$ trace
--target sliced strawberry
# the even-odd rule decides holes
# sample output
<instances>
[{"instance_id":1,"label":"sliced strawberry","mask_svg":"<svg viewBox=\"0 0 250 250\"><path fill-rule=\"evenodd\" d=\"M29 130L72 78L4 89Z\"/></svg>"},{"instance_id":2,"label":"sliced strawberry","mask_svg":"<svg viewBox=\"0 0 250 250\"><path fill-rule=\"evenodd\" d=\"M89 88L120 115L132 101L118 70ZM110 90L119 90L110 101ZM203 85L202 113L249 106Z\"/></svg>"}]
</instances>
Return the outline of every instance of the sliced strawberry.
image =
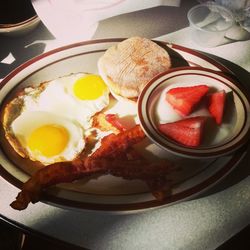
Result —
<instances>
[{"instance_id":1,"label":"sliced strawberry","mask_svg":"<svg viewBox=\"0 0 250 250\"><path fill-rule=\"evenodd\" d=\"M203 129L206 118L207 117L201 116L196 116L198 117L194 117L188 118L174 122L162 124L159 125L159 129L163 134L172 139L186 146L189 146L196 147L200 145L203 133Z\"/></svg>"},{"instance_id":2,"label":"sliced strawberry","mask_svg":"<svg viewBox=\"0 0 250 250\"><path fill-rule=\"evenodd\" d=\"M207 85L196 85L198 86L179 87L173 88L169 90L166 94L166 99L176 111L178 111L181 115L186 116L190 114L193 110L195 106L199 103L203 96L208 92L209 88Z\"/></svg>"},{"instance_id":3,"label":"sliced strawberry","mask_svg":"<svg viewBox=\"0 0 250 250\"><path fill-rule=\"evenodd\" d=\"M121 132L126 130L126 129L119 120L118 116L115 114L106 114L105 117L106 121L110 122L109 123L120 131L121 131Z\"/></svg>"},{"instance_id":4,"label":"sliced strawberry","mask_svg":"<svg viewBox=\"0 0 250 250\"><path fill-rule=\"evenodd\" d=\"M213 93L209 96L209 100L208 109L210 113L215 120L218 125L220 125L222 122L224 110L226 95L225 91L223 90L221 91L220 91Z\"/></svg>"}]
</instances>

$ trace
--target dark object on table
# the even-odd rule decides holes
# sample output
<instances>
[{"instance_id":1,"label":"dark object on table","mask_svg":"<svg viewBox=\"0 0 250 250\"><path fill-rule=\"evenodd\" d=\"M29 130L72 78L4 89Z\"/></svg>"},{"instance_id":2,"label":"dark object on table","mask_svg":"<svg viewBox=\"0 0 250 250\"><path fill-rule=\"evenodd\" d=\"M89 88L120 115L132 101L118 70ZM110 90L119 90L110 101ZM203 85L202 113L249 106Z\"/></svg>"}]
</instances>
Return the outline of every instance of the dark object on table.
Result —
<instances>
[{"instance_id":1,"label":"dark object on table","mask_svg":"<svg viewBox=\"0 0 250 250\"><path fill-rule=\"evenodd\" d=\"M87 248L82 248L57 240L44 236L39 235L39 236L34 233L30 234L27 234L21 230L16 227L9 224L7 222L0 219L0 249L3 250L35 250L33 249L40 250L83 250Z\"/></svg>"},{"instance_id":2,"label":"dark object on table","mask_svg":"<svg viewBox=\"0 0 250 250\"><path fill-rule=\"evenodd\" d=\"M2 1L0 11L0 24L13 24L25 21L35 15L36 15L36 13L32 5L30 0L4 0L6 1Z\"/></svg>"}]
</instances>

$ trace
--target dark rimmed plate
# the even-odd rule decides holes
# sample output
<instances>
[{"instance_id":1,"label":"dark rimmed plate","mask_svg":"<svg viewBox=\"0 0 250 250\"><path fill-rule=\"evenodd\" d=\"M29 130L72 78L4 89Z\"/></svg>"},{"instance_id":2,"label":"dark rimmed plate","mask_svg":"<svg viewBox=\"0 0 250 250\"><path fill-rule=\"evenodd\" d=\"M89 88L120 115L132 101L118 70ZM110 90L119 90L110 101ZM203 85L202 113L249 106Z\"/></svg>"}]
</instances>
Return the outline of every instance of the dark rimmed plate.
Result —
<instances>
[{"instance_id":1,"label":"dark rimmed plate","mask_svg":"<svg viewBox=\"0 0 250 250\"><path fill-rule=\"evenodd\" d=\"M147 142L142 145L138 145L139 149L146 150L147 156L154 158L163 158L168 157L178 165L180 171L171 173L169 180L173 186L172 193L168 200L161 202L156 201L144 184L139 181L128 181L110 176L105 176L101 177L96 180L92 180L86 184L81 181L75 183L59 185L50 189L45 193L43 201L56 206L64 206L73 208L84 209L122 212L143 210L167 205L194 197L213 185L228 174L238 163L244 154L244 150L240 151L228 156L213 159L199 160L188 159L181 157L173 157L167 154L154 144ZM50 51L34 58L18 67L13 71L1 82L0 98L1 104L6 96L15 89L19 89L34 83L38 83L52 79L60 76L82 71L86 72L97 73L97 60L104 53L107 48L123 40L121 39L106 39L73 44ZM219 71L228 71L225 67L219 63L205 55L196 51L172 44L168 47L182 57L191 66L200 66ZM22 183L26 181L30 177L30 173L26 172L11 160L1 146L0 158L1 168L1 175L14 185L21 188ZM126 115L129 109L125 109L122 115ZM164 43L160 42L161 46L165 46Z\"/></svg>"}]
</instances>

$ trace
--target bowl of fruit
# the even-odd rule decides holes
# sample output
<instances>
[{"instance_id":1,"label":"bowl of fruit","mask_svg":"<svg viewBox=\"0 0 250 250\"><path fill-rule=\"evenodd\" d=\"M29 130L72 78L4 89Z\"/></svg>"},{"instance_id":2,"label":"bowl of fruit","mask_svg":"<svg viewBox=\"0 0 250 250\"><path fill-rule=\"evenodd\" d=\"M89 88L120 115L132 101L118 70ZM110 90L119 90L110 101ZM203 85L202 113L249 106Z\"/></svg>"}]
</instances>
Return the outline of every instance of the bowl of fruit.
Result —
<instances>
[{"instance_id":1,"label":"bowl of fruit","mask_svg":"<svg viewBox=\"0 0 250 250\"><path fill-rule=\"evenodd\" d=\"M230 77L224 73L200 67L181 67L169 70L158 75L147 84L141 93L138 100L138 115L140 123L145 133L155 144L168 151L181 156L192 158L206 158L217 157L231 153L238 149L247 143L249 139L250 129L250 100L246 90L234 77Z\"/></svg>"}]
</instances>

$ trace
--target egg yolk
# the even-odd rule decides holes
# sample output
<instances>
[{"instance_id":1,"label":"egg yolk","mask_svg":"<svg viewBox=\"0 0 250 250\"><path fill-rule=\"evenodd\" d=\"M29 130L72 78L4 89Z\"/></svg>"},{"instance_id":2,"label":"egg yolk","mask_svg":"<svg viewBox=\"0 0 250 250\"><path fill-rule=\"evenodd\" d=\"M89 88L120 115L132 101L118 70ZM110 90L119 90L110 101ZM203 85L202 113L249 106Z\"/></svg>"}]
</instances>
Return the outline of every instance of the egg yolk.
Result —
<instances>
[{"instance_id":1,"label":"egg yolk","mask_svg":"<svg viewBox=\"0 0 250 250\"><path fill-rule=\"evenodd\" d=\"M81 100L94 100L98 98L103 95L107 88L106 84L104 82L100 76L96 75L87 75L85 76L80 78L74 83L73 90L75 96Z\"/></svg>"},{"instance_id":2,"label":"egg yolk","mask_svg":"<svg viewBox=\"0 0 250 250\"><path fill-rule=\"evenodd\" d=\"M45 125L36 129L32 132L28 138L27 143L27 144L31 151L36 152L38 152L44 156L49 157L51 157L60 154L65 148L69 140L69 134L67 130L63 127L56 125Z\"/></svg>"}]
</instances>

